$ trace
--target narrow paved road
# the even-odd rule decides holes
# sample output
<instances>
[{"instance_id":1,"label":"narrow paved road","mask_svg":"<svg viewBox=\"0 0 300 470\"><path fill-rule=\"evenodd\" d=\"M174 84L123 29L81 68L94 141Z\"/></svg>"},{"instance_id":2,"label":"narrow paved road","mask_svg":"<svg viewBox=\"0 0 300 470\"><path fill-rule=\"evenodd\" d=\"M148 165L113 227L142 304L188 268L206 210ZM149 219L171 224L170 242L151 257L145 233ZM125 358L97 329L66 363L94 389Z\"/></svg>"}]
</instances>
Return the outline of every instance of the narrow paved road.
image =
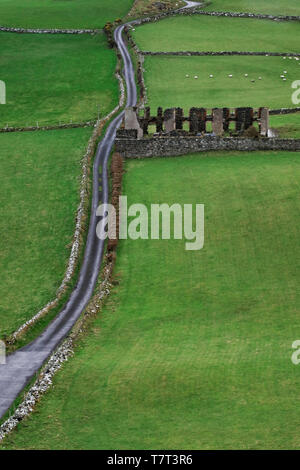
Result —
<instances>
[{"instance_id":1,"label":"narrow paved road","mask_svg":"<svg viewBox=\"0 0 300 470\"><path fill-rule=\"evenodd\" d=\"M100 202L108 203L108 190L107 165L110 153L115 139L116 131L120 125L125 112L121 112L110 124L103 139L98 146L93 168L93 189L91 217L84 258L77 284L64 308L36 340L7 357L6 365L0 365L0 419L46 360L67 335L87 304L92 295L100 269L104 246L103 242L96 237L96 226L100 219L96 214L96 210ZM124 62L124 74L127 90L127 106L135 106L137 98L137 94L133 65L130 57L122 38L123 25L115 29L115 39ZM99 178L102 178L102 191L99 193ZM102 172L99 176L99 168L102 168Z\"/></svg>"},{"instance_id":2,"label":"narrow paved road","mask_svg":"<svg viewBox=\"0 0 300 470\"><path fill-rule=\"evenodd\" d=\"M78 282L67 303L63 309L36 340L7 357L6 365L0 365L0 418L7 410L15 399L53 351L64 339L86 306L91 297L96 283L102 260L104 244L96 235L96 226L100 219L96 214L96 210L100 202L108 202L107 162L114 142L116 131L122 120L124 112L121 112L110 124L103 139L98 146L93 168L93 188L91 218L85 251L84 260L80 272ZM134 106L136 102L136 87L133 66L128 52L122 38L123 25L115 30L115 38L124 61L124 73L127 89L127 106ZM102 192L99 192L99 168L102 168Z\"/></svg>"}]
</instances>

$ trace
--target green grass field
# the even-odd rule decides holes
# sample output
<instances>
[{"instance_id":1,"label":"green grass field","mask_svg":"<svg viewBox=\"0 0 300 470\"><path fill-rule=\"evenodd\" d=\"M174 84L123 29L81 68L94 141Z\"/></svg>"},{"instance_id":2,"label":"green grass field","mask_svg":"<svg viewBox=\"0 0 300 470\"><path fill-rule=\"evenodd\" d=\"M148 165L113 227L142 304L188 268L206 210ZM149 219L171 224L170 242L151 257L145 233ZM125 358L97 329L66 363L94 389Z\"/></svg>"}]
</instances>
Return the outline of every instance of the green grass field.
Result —
<instances>
[{"instance_id":1,"label":"green grass field","mask_svg":"<svg viewBox=\"0 0 300 470\"><path fill-rule=\"evenodd\" d=\"M101 116L105 115L115 107L118 101L119 91L117 80L113 76L116 64L116 57L114 51L108 49L104 35L91 36L43 35L28 35L0 33L0 41L2 49L0 58L1 80L6 82L7 104L2 106L0 110L0 126L11 125L30 125L57 124L61 122L79 122L91 119L97 118L98 106L100 106Z\"/></svg>"},{"instance_id":2,"label":"green grass field","mask_svg":"<svg viewBox=\"0 0 300 470\"><path fill-rule=\"evenodd\" d=\"M43 398L33 415L2 443L2 449L221 449L297 449L300 444L297 428L300 417L298 394L300 383L299 369L291 362L292 342L299 337L299 203L300 159L297 153L268 152L264 153L214 153L165 159L136 160L127 163L124 178L124 194L128 195L128 203L205 203L205 244L202 250L195 252L184 251L184 240L169 241L129 240L119 242L116 271L119 281L101 315L94 322L87 337L80 342L76 354L55 378L55 388Z\"/></svg>"},{"instance_id":3,"label":"green grass field","mask_svg":"<svg viewBox=\"0 0 300 470\"><path fill-rule=\"evenodd\" d=\"M256 51L281 52L299 52L299 27L298 22L276 22L268 20L201 16L182 16L172 17L156 23L149 23L139 27L132 33L141 50L160 51Z\"/></svg>"},{"instance_id":4,"label":"green grass field","mask_svg":"<svg viewBox=\"0 0 300 470\"><path fill-rule=\"evenodd\" d=\"M212 11L227 11L248 12L261 13L283 15L300 15L300 5L299 0L232 0L212 0L210 5L204 9Z\"/></svg>"},{"instance_id":5,"label":"green grass field","mask_svg":"<svg viewBox=\"0 0 300 470\"><path fill-rule=\"evenodd\" d=\"M278 131L279 137L292 138L296 138L300 139L300 113L293 114L285 115L270 116L270 126Z\"/></svg>"},{"instance_id":6,"label":"green grass field","mask_svg":"<svg viewBox=\"0 0 300 470\"><path fill-rule=\"evenodd\" d=\"M166 107L181 106L187 111L191 106L218 107L226 106L230 107L245 106L278 108L295 106L291 99L293 91L291 84L300 77L299 60L278 57L238 56L192 57L157 56L145 58L145 77L149 105L155 110L158 106ZM156 23L150 23L137 28L132 33L141 50L162 51L178 51L182 50L199 51L237 51L299 52L298 35L298 24L294 22L273 22L264 20L196 16L175 17ZM300 137L300 119L298 114L294 115L271 117L271 124L284 137ZM241 3L248 4L250 2L235 2L237 11ZM287 80L283 81L280 77L286 71ZM278 6L284 2L274 3ZM233 2L222 2L228 4ZM232 74L232 78L227 77Z\"/></svg>"},{"instance_id":7,"label":"green grass field","mask_svg":"<svg viewBox=\"0 0 300 470\"><path fill-rule=\"evenodd\" d=\"M296 106L291 101L293 90L290 85L300 77L300 61L285 59L281 57L239 56L190 57L160 56L147 56L144 63L146 85L149 105L154 109L159 106L165 107L182 106L187 110L192 106L217 107L225 107L250 106L255 107L266 106L271 108L288 107ZM279 77L286 71L287 81ZM212 73L213 78L209 78ZM229 78L230 73L233 77Z\"/></svg>"},{"instance_id":8,"label":"green grass field","mask_svg":"<svg viewBox=\"0 0 300 470\"><path fill-rule=\"evenodd\" d=\"M102 28L107 21L112 21L125 15L132 6L133 0L72 0L62 0L58 1L52 0L43 0L42 4L39 0L0 0L0 25L7 26L41 28Z\"/></svg>"},{"instance_id":9,"label":"green grass field","mask_svg":"<svg viewBox=\"0 0 300 470\"><path fill-rule=\"evenodd\" d=\"M0 173L1 177L0 196L1 203L0 216L1 247L0 266L1 277L0 290L1 303L0 318L0 335L10 334L24 322L32 317L48 302L52 299L63 278L70 253L70 247L75 227L75 212L79 203L79 189L81 169L80 161L84 154L92 128L53 131L4 134L0 134Z\"/></svg>"}]
</instances>

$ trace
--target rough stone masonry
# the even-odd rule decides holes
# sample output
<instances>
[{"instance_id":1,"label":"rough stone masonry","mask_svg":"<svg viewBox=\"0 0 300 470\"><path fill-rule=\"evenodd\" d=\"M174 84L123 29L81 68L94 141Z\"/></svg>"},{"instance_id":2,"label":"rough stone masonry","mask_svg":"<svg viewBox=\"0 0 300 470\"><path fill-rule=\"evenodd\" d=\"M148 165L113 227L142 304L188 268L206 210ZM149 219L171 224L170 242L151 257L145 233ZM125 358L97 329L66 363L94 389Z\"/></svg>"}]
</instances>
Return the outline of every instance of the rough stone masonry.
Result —
<instances>
[{"instance_id":1,"label":"rough stone masonry","mask_svg":"<svg viewBox=\"0 0 300 470\"><path fill-rule=\"evenodd\" d=\"M235 122L235 132L241 133L253 126L254 122L258 122L260 135L264 137L268 136L269 124L269 108L260 108L255 112L253 108L247 107L236 108L233 113L229 108L214 108L209 116L205 108L191 108L186 118L182 108L168 108L163 111L161 107L158 108L156 115L151 116L149 107L144 108L144 115L140 117L138 107L128 107L125 111L125 116L122 127L125 131L137 130L137 139L141 139L144 135L148 135L148 126L155 124L157 133L172 134L174 137L179 131L183 134L183 123L189 123L189 133L193 134L202 133L206 134L206 123L212 121L212 127L213 135L218 136L222 136L225 131L229 131L230 122ZM116 135L121 136L122 130Z\"/></svg>"},{"instance_id":2,"label":"rough stone masonry","mask_svg":"<svg viewBox=\"0 0 300 470\"><path fill-rule=\"evenodd\" d=\"M162 157L183 155L185 154L219 150L238 151L278 150L293 151L300 151L300 139L257 138L244 138L240 137L236 138L226 137L227 138L209 136L205 137L197 136L175 137L169 136L165 136L153 138L143 138L139 140L135 138L129 138L125 136L123 130L123 136L118 136L115 141L115 150L120 153L126 158Z\"/></svg>"}]
</instances>

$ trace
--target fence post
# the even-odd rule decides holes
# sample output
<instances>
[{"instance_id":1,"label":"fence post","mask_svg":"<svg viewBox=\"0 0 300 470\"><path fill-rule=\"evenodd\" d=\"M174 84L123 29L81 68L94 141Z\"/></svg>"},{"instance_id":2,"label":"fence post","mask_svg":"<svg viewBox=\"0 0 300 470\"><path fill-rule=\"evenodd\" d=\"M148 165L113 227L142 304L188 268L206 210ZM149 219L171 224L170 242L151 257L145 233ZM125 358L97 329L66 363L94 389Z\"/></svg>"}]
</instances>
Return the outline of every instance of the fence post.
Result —
<instances>
[{"instance_id":1,"label":"fence post","mask_svg":"<svg viewBox=\"0 0 300 470\"><path fill-rule=\"evenodd\" d=\"M224 131L228 131L229 130L230 116L230 109L228 108L223 108L223 123Z\"/></svg>"},{"instance_id":2,"label":"fence post","mask_svg":"<svg viewBox=\"0 0 300 470\"><path fill-rule=\"evenodd\" d=\"M261 136L265 136L266 137L268 136L269 124L269 109L264 107L260 108L259 109L259 131Z\"/></svg>"},{"instance_id":3,"label":"fence post","mask_svg":"<svg viewBox=\"0 0 300 470\"><path fill-rule=\"evenodd\" d=\"M163 112L161 107L160 106L157 110L156 127L156 132L162 132L163 128L163 120L162 116Z\"/></svg>"},{"instance_id":4,"label":"fence post","mask_svg":"<svg viewBox=\"0 0 300 470\"><path fill-rule=\"evenodd\" d=\"M212 111L212 129L215 135L217 136L221 136L223 133L223 109L221 108L214 108Z\"/></svg>"},{"instance_id":5,"label":"fence post","mask_svg":"<svg viewBox=\"0 0 300 470\"><path fill-rule=\"evenodd\" d=\"M175 125L176 129L181 130L183 129L183 109L178 107L178 108L175 109Z\"/></svg>"},{"instance_id":6,"label":"fence post","mask_svg":"<svg viewBox=\"0 0 300 470\"><path fill-rule=\"evenodd\" d=\"M0 365L2 365L6 364L6 346L4 342L0 340Z\"/></svg>"},{"instance_id":7,"label":"fence post","mask_svg":"<svg viewBox=\"0 0 300 470\"><path fill-rule=\"evenodd\" d=\"M144 136L148 134L148 127L150 119L150 107L145 107L144 111L143 126L142 124Z\"/></svg>"},{"instance_id":8,"label":"fence post","mask_svg":"<svg viewBox=\"0 0 300 470\"><path fill-rule=\"evenodd\" d=\"M175 130L176 129L175 112L175 108L169 108L164 111L164 122L165 132L168 133L169 133Z\"/></svg>"}]
</instances>

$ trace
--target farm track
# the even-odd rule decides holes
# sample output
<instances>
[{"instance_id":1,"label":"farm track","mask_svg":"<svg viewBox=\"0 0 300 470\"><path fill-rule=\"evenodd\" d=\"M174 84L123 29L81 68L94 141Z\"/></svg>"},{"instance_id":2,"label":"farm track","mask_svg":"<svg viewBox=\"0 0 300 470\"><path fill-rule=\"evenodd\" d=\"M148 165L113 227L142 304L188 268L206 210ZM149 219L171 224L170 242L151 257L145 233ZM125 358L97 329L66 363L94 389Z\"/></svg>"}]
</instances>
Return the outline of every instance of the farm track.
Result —
<instances>
[{"instance_id":1,"label":"farm track","mask_svg":"<svg viewBox=\"0 0 300 470\"><path fill-rule=\"evenodd\" d=\"M29 344L8 356L5 365L0 365L0 418L6 412L20 393L51 354L67 335L85 308L93 293L99 273L104 249L104 241L98 239L96 232L96 227L101 218L96 216L96 211L99 203L108 203L108 187L107 166L109 157L114 141L117 129L120 125L124 112L121 112L110 124L103 139L98 146L93 167L93 187L91 215L83 262L80 272L78 281L68 301L61 312L57 316L46 328L41 335ZM130 56L123 41L122 34L124 24L115 30L115 39L124 62L124 73L127 89L127 106L135 105L137 96L134 71ZM101 167L101 176L98 174ZM102 186L101 191L98 186Z\"/></svg>"}]
</instances>

